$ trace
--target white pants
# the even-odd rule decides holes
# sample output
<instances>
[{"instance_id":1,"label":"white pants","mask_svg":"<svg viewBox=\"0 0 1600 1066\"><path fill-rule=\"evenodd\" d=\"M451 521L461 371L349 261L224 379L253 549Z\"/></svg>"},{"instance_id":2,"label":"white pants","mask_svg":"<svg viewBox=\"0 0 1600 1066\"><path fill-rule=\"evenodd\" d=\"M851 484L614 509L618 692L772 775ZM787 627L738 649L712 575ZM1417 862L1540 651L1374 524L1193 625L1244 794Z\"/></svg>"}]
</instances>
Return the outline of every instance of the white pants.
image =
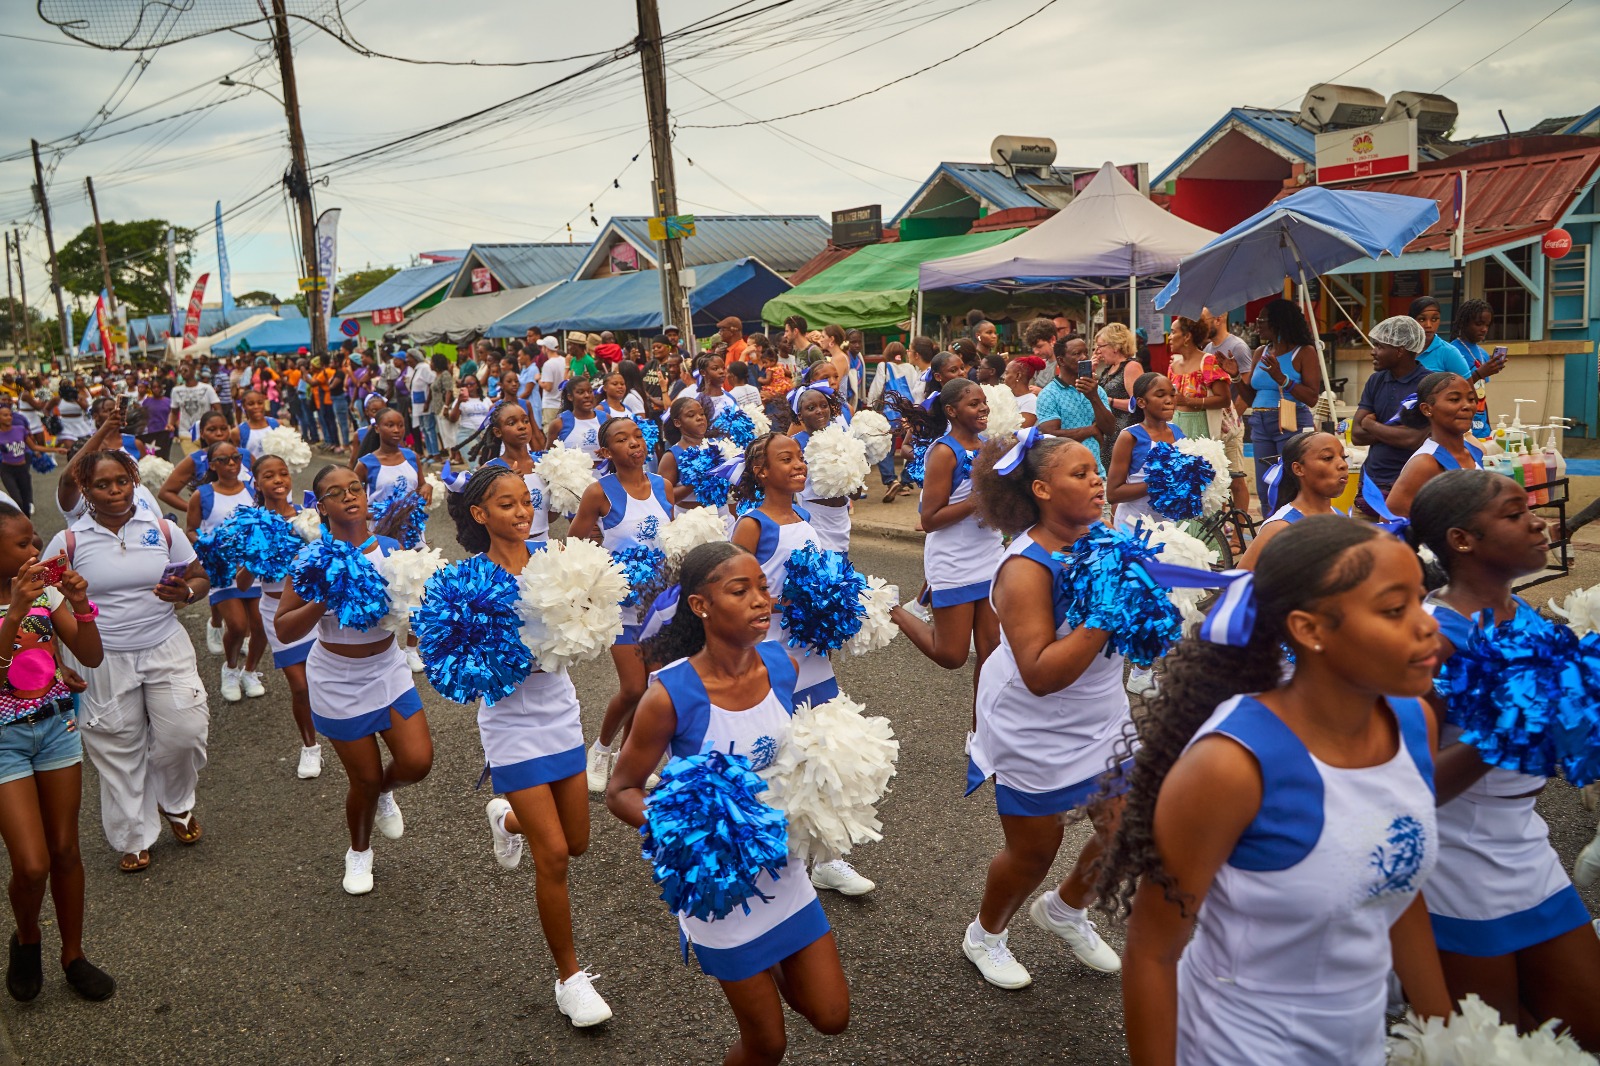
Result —
<instances>
[{"instance_id":1,"label":"white pants","mask_svg":"<svg viewBox=\"0 0 1600 1066\"><path fill-rule=\"evenodd\" d=\"M107 651L99 668L80 668L89 685L82 697L78 727L84 745L100 777L102 818L107 841L117 853L135 853L149 848L159 836L160 824L158 809L178 815L193 809L198 775L206 763L209 720L207 694L197 670L194 649L186 633L181 631L153 648L128 652Z\"/></svg>"}]
</instances>

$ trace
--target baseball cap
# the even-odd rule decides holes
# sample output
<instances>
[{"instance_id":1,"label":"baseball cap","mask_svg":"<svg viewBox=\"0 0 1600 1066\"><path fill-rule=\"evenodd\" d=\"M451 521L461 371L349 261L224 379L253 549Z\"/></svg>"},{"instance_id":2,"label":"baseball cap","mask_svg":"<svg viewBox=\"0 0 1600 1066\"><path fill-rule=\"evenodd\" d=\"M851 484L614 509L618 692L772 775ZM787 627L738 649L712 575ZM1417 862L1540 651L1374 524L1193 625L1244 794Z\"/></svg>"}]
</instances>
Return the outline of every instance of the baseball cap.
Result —
<instances>
[{"instance_id":1,"label":"baseball cap","mask_svg":"<svg viewBox=\"0 0 1600 1066\"><path fill-rule=\"evenodd\" d=\"M555 350L559 348L559 343L556 337L551 335L541 337L537 343L539 346L551 350Z\"/></svg>"},{"instance_id":2,"label":"baseball cap","mask_svg":"<svg viewBox=\"0 0 1600 1066\"><path fill-rule=\"evenodd\" d=\"M669 324L664 327L663 334L678 333L682 333L678 326L671 324Z\"/></svg>"},{"instance_id":3,"label":"baseball cap","mask_svg":"<svg viewBox=\"0 0 1600 1066\"><path fill-rule=\"evenodd\" d=\"M1420 324L1414 319L1405 315L1388 318L1377 324L1371 331L1369 336L1373 342L1397 347L1414 354L1420 353L1426 345L1425 334Z\"/></svg>"}]
</instances>

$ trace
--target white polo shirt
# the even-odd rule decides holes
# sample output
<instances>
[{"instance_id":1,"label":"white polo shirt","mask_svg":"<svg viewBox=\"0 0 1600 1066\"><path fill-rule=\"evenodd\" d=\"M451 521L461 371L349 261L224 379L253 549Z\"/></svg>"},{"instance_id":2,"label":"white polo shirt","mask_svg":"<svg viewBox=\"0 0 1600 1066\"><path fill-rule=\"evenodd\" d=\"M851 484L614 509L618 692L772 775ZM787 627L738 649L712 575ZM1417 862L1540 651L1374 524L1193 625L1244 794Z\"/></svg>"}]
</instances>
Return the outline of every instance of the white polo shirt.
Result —
<instances>
[{"instance_id":1,"label":"white polo shirt","mask_svg":"<svg viewBox=\"0 0 1600 1066\"><path fill-rule=\"evenodd\" d=\"M165 521L139 508L118 533L112 533L86 513L69 526L76 539L70 564L87 582L89 598L100 607L97 622L104 650L118 652L141 651L161 644L182 631L174 606L156 597L154 591L167 565L192 562L197 556L183 531L170 521L164 534L160 524ZM56 533L41 557L51 559L66 549L66 533Z\"/></svg>"},{"instance_id":2,"label":"white polo shirt","mask_svg":"<svg viewBox=\"0 0 1600 1066\"><path fill-rule=\"evenodd\" d=\"M134 493L135 504L138 510L138 516L147 519L154 519L162 514L162 506L148 488L141 484L135 486ZM68 526L87 513L87 500L80 491L77 503L69 510L62 510ZM59 509L59 496L57 499Z\"/></svg>"}]
</instances>

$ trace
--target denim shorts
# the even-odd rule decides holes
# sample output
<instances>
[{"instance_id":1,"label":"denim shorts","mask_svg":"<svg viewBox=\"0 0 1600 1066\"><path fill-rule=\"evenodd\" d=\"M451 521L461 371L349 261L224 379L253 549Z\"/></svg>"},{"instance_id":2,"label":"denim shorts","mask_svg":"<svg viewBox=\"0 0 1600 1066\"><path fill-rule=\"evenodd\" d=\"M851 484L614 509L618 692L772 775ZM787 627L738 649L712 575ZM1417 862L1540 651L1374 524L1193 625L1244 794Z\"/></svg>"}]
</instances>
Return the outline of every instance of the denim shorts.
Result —
<instances>
[{"instance_id":1,"label":"denim shorts","mask_svg":"<svg viewBox=\"0 0 1600 1066\"><path fill-rule=\"evenodd\" d=\"M0 726L0 785L38 773L56 771L82 762L82 746L72 713L61 713L36 722L16 723Z\"/></svg>"}]
</instances>

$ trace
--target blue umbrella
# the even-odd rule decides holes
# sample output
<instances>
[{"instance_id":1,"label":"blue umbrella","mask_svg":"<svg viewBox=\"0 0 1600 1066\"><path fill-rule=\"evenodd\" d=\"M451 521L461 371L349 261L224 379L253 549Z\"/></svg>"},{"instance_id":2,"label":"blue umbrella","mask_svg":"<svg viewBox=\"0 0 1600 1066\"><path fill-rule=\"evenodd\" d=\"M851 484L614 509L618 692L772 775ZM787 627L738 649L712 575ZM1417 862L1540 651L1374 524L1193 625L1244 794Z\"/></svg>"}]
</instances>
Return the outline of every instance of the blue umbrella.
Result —
<instances>
[{"instance_id":1,"label":"blue umbrella","mask_svg":"<svg viewBox=\"0 0 1600 1066\"><path fill-rule=\"evenodd\" d=\"M1305 278L1362 258L1377 258L1385 252L1398 257L1405 246L1439 220L1438 205L1431 199L1395 194L1314 187L1297 192L1242 221L1182 261L1178 272L1156 297L1155 306L1171 315L1197 316L1204 306L1220 312L1244 305L1247 301L1280 292L1285 277Z\"/></svg>"}]
</instances>

